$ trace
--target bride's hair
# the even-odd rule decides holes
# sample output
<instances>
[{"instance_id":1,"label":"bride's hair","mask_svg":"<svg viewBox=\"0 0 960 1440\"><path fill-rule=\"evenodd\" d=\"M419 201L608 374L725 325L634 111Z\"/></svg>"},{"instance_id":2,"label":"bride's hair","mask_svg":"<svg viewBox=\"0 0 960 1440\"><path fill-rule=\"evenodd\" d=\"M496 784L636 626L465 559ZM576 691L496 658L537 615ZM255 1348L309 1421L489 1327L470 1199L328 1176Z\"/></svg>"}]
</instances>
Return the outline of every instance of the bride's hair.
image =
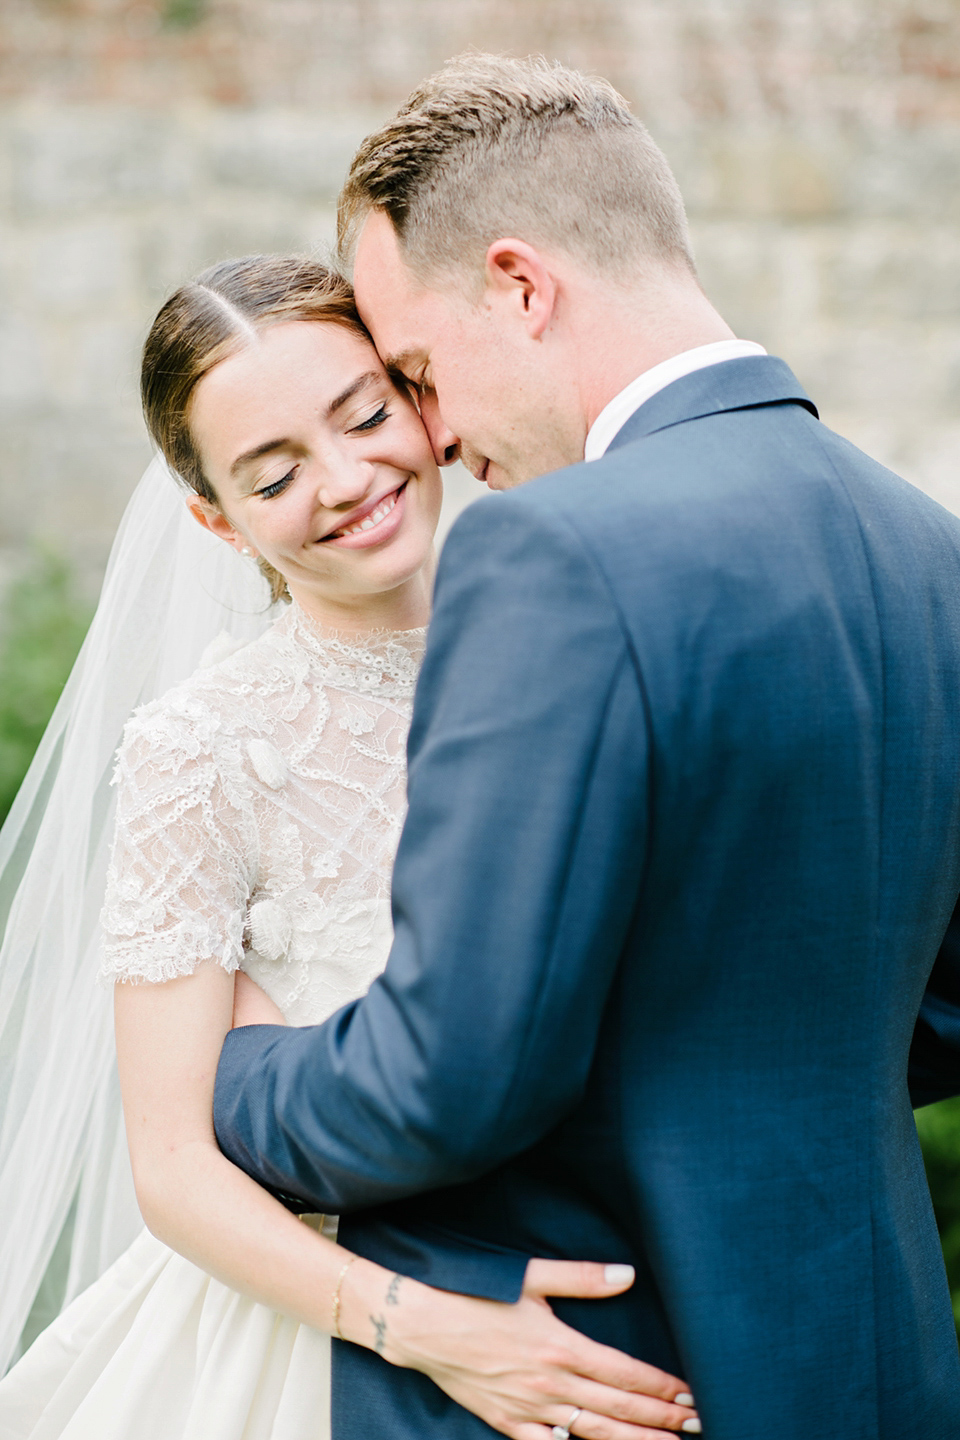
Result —
<instances>
[{"instance_id":1,"label":"bride's hair","mask_svg":"<svg viewBox=\"0 0 960 1440\"><path fill-rule=\"evenodd\" d=\"M141 398L148 431L173 471L200 497L219 507L219 500L205 473L188 424L188 409L197 384L215 365L256 338L257 332L273 324L297 321L337 323L369 340L355 305L352 288L344 276L316 261L296 257L254 256L221 262L178 289L161 307L144 344L141 372ZM262 558L258 562L270 585L273 600L288 597L284 578Z\"/></svg>"}]
</instances>

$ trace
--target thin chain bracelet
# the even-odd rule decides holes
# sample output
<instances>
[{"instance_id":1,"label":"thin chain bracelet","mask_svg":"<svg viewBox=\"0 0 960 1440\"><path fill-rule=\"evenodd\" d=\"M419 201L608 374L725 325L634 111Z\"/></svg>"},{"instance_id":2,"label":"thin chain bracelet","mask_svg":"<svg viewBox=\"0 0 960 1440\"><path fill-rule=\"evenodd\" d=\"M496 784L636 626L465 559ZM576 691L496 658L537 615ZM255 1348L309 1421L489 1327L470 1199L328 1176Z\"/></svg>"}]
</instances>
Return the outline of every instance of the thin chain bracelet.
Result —
<instances>
[{"instance_id":1,"label":"thin chain bracelet","mask_svg":"<svg viewBox=\"0 0 960 1440\"><path fill-rule=\"evenodd\" d=\"M347 1271L357 1258L354 1253L348 1259L340 1270L335 1289L332 1308L333 1332L339 1340L345 1340L340 1327L341 1291L342 1284Z\"/></svg>"}]
</instances>

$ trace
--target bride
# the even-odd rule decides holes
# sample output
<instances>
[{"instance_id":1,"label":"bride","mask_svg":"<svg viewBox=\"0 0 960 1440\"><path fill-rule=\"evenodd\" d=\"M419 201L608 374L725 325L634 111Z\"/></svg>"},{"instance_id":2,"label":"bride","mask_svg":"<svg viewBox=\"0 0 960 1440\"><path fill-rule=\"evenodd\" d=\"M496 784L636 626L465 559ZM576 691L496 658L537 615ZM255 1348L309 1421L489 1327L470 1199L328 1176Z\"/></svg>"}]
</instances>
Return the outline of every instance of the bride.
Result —
<instances>
[{"instance_id":1,"label":"bride","mask_svg":"<svg viewBox=\"0 0 960 1440\"><path fill-rule=\"evenodd\" d=\"M375 1348L368 1319L391 1277L337 1245L335 1217L298 1216L224 1159L212 1136L212 1087L223 1035L235 1023L315 1024L364 991L385 963L390 944L389 877L404 810L404 746L429 604L441 478L414 403L384 372L342 279L314 262L257 257L220 265L178 291L161 309L145 346L141 392L149 431L187 492L186 506L232 567L222 603L209 601L223 574L212 550L192 570L163 548L177 531L157 522L156 497L184 514L171 477L155 465L132 503L93 629L60 717L11 818L2 882L16 881L0 978L14 971L21 1037L14 1064L6 1047L0 1191L47 1110L58 1121L14 1190L25 1234L31 1205L46 1244L21 1247L15 1225L3 1239L17 1303L34 1289L74 1192L71 1301L0 1383L1 1440L319 1440L329 1434L329 1335ZM546 1295L614 1296L632 1283L630 1268L531 1260L523 1299L510 1307L405 1282L384 1359L418 1368L494 1427L527 1440L559 1433L589 1384L590 1405L614 1440L698 1426L680 1381L586 1340L553 1317ZM73 892L79 928L90 895L64 882L59 858L80 821L68 797L84 756L70 751L78 711L101 717L137 670L139 698L179 667L185 679L133 713L116 762L116 824L98 938L101 977L113 988L118 1071L137 1201L147 1226L107 1269L83 1256L83 1242L124 1185L109 1122L111 1090L82 953L71 976L41 975L43 909L57 908L63 952L79 953L63 922ZM66 1010L57 1090L35 1047L51 1012ZM148 663L109 644L107 612L154 653ZM159 630L145 576L162 571L170 613ZM104 821L105 797L90 784L85 837ZM264 576L273 605L267 629L250 597ZM85 839L79 871L97 883L97 845ZM214 619L232 618L233 636L204 633ZM32 923L29 964L15 949ZM200 640L215 642L192 675Z\"/></svg>"}]
</instances>

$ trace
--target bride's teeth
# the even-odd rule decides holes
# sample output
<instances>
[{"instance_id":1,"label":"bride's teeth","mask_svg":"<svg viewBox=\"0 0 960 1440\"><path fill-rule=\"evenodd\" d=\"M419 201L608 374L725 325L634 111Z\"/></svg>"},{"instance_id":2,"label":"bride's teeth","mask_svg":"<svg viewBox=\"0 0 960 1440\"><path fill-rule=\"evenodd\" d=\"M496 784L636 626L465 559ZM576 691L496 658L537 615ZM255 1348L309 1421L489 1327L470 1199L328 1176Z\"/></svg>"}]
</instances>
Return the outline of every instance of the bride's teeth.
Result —
<instances>
[{"instance_id":1,"label":"bride's teeth","mask_svg":"<svg viewBox=\"0 0 960 1440\"><path fill-rule=\"evenodd\" d=\"M341 536L358 534L368 530L381 522L392 511L398 498L394 495L379 505L376 510L361 522L337 532L333 538L337 538Z\"/></svg>"}]
</instances>

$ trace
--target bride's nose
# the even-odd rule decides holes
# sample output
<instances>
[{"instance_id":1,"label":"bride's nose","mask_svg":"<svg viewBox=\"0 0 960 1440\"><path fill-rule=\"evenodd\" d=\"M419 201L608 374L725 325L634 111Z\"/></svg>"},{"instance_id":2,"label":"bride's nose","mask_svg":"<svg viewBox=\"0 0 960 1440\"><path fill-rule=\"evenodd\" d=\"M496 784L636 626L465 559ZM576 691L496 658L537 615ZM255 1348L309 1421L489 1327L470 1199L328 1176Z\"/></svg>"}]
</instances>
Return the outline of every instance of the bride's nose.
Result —
<instances>
[{"instance_id":1,"label":"bride's nose","mask_svg":"<svg viewBox=\"0 0 960 1440\"><path fill-rule=\"evenodd\" d=\"M369 461L354 457L340 455L330 463L323 465L317 484L317 501L325 508L331 510L357 504L364 500L374 484L376 477L376 467Z\"/></svg>"}]
</instances>

